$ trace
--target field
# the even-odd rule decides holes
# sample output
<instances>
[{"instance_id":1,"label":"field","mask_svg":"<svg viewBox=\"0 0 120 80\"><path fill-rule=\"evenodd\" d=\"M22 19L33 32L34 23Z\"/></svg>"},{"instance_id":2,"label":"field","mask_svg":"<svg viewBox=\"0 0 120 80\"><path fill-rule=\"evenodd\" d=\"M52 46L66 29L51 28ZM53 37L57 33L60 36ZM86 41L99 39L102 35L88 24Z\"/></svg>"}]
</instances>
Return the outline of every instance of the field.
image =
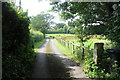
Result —
<instances>
[{"instance_id":1,"label":"field","mask_svg":"<svg viewBox=\"0 0 120 80\"><path fill-rule=\"evenodd\" d=\"M114 43L109 40L106 39L105 36L97 35L93 35L89 36L91 38L85 42L84 43L85 47L88 47L92 49L94 48L94 43L104 43L104 48L106 49L114 47ZM47 34L47 36L53 36L59 38L63 40L68 41L72 43L74 42L74 44L80 44L79 40L75 34Z\"/></svg>"},{"instance_id":2,"label":"field","mask_svg":"<svg viewBox=\"0 0 120 80\"><path fill-rule=\"evenodd\" d=\"M78 44L78 40L76 35L72 34L47 34L47 36L53 36L59 38L63 40L68 41L72 43L73 42L76 44Z\"/></svg>"}]
</instances>

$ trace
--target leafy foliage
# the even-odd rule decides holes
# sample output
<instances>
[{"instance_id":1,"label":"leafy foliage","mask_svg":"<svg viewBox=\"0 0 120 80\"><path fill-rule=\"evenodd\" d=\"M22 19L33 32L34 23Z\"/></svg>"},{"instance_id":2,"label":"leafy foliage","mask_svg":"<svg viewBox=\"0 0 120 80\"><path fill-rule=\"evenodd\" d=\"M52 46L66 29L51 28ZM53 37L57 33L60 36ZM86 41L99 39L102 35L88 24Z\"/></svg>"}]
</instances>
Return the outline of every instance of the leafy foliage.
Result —
<instances>
[{"instance_id":1,"label":"leafy foliage","mask_svg":"<svg viewBox=\"0 0 120 80\"><path fill-rule=\"evenodd\" d=\"M31 20L31 27L34 29L39 31L43 33L43 34L45 38L45 34L46 34L48 29L50 28L50 24L52 23L51 19L53 19L53 16L47 13L43 13L43 12L37 15L38 16L33 16Z\"/></svg>"},{"instance_id":2,"label":"leafy foliage","mask_svg":"<svg viewBox=\"0 0 120 80\"><path fill-rule=\"evenodd\" d=\"M110 22L112 23L112 27L108 28L108 33L107 37L113 41L117 42L119 45L120 47L120 42L119 44L120 40L120 35L117 34L120 34L120 16L119 18L120 12L120 5L119 7L116 3L114 6L113 4L113 8L114 10L112 14L113 16L110 17Z\"/></svg>"},{"instance_id":3,"label":"leafy foliage","mask_svg":"<svg viewBox=\"0 0 120 80\"><path fill-rule=\"evenodd\" d=\"M30 35L29 28L28 28L30 21L28 15L27 17L27 12L23 12L22 10L18 10L18 8L12 4L11 3L3 2L2 5L2 11L3 9L2 14L3 14L2 17L2 36L3 34L2 41L2 50L3 56L2 54L3 64L2 62L3 68L2 67L3 71L3 79L8 78L11 80L14 78L16 78L25 79L29 77L30 69L33 61L35 57L35 54L32 47L33 45Z\"/></svg>"},{"instance_id":4,"label":"leafy foliage","mask_svg":"<svg viewBox=\"0 0 120 80\"><path fill-rule=\"evenodd\" d=\"M119 27L120 23L119 25L120 18L118 17L120 12L120 8L118 7L120 7L118 2L106 2L108 3L101 2L97 3L99 2L84 2L86 3L82 2L56 2L52 3L54 5L53 8L54 11L58 11L61 12L61 17L65 18L63 19L70 21L68 22L74 24L70 26L74 27L80 29L80 28L83 29L86 34L102 34L107 36L108 38L109 39L118 43L119 45L120 36L116 34L119 34ZM77 23L79 22L79 24L75 24ZM82 27L83 25L84 27L84 28Z\"/></svg>"},{"instance_id":5,"label":"leafy foliage","mask_svg":"<svg viewBox=\"0 0 120 80\"><path fill-rule=\"evenodd\" d=\"M70 33L69 29L68 31L68 25L67 27L65 23L58 23L53 27L54 29L50 32L54 32L53 33L57 32L60 33L58 32L65 33Z\"/></svg>"}]
</instances>

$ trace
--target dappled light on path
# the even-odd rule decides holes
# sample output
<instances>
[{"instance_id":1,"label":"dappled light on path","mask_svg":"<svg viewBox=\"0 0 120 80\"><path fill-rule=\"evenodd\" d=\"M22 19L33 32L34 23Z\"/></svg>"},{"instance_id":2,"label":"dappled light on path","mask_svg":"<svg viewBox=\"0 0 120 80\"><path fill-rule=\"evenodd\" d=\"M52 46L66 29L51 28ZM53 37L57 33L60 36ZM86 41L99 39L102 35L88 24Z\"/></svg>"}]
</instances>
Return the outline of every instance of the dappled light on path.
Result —
<instances>
[{"instance_id":1,"label":"dappled light on path","mask_svg":"<svg viewBox=\"0 0 120 80\"><path fill-rule=\"evenodd\" d=\"M37 54L36 61L35 61L32 75L32 78L49 78L50 76L48 73L47 65L46 61L47 63L46 58L46 56L44 52L45 52L45 48L48 41L46 39L46 42L38 49Z\"/></svg>"},{"instance_id":2,"label":"dappled light on path","mask_svg":"<svg viewBox=\"0 0 120 80\"><path fill-rule=\"evenodd\" d=\"M82 69L78 64L74 62L66 56L59 51L56 46L54 42L54 39L47 39L45 43L38 49L36 60L34 64L33 69L32 77L33 79L36 78L64 78L68 80L70 80L76 78L88 78L82 71Z\"/></svg>"},{"instance_id":3,"label":"dappled light on path","mask_svg":"<svg viewBox=\"0 0 120 80\"><path fill-rule=\"evenodd\" d=\"M32 78L32 79L36 79L37 77L37 79L42 78L69 78L69 73L68 75L67 70L64 65L65 64L60 63L62 62L56 58L54 53L52 53L52 51L49 46L50 46L49 39L47 39L45 43L38 49L37 54L36 60L33 67Z\"/></svg>"},{"instance_id":4,"label":"dappled light on path","mask_svg":"<svg viewBox=\"0 0 120 80\"><path fill-rule=\"evenodd\" d=\"M58 57L66 67L67 68L69 68L69 73L72 78L88 78L82 71L82 69L78 64L74 62L66 56L59 51L56 46L53 39L51 39L51 47L53 50L55 55L56 54Z\"/></svg>"}]
</instances>

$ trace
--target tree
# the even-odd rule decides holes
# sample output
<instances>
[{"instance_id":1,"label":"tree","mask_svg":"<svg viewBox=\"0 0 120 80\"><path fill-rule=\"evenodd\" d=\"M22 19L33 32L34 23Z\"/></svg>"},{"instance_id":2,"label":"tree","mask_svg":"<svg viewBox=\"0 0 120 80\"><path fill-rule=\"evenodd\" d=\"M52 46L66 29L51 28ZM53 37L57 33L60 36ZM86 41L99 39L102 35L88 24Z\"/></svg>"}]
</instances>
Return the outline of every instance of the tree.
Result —
<instances>
[{"instance_id":1,"label":"tree","mask_svg":"<svg viewBox=\"0 0 120 80\"><path fill-rule=\"evenodd\" d=\"M111 17L110 18L110 22L112 23L112 27L108 28L107 34L109 35L107 35L108 39L109 39L113 41L118 43L118 47L120 47L120 35L117 34L120 34L120 16L119 18L120 14L120 5L119 7L120 3L119 5L117 4L116 3L113 7L114 10Z\"/></svg>"},{"instance_id":2,"label":"tree","mask_svg":"<svg viewBox=\"0 0 120 80\"><path fill-rule=\"evenodd\" d=\"M59 28L63 28L65 25L65 23L60 23L56 24L56 26L59 30Z\"/></svg>"},{"instance_id":3,"label":"tree","mask_svg":"<svg viewBox=\"0 0 120 80\"><path fill-rule=\"evenodd\" d=\"M54 27L55 30L59 31L64 32L63 29L63 27L67 24L63 23L57 23Z\"/></svg>"},{"instance_id":4,"label":"tree","mask_svg":"<svg viewBox=\"0 0 120 80\"><path fill-rule=\"evenodd\" d=\"M37 15L38 16L33 16L31 20L31 25L33 29L41 31L43 34L45 39L45 35L48 29L50 28L50 24L52 24L52 21L51 21L53 18L53 16L47 13L43 13L43 12Z\"/></svg>"},{"instance_id":5,"label":"tree","mask_svg":"<svg viewBox=\"0 0 120 80\"><path fill-rule=\"evenodd\" d=\"M84 31L87 31L87 34L102 34L108 36L108 39L111 39L111 40L116 42L119 43L120 37L120 36L117 35L119 29L119 25L118 23L120 19L117 18L117 17L119 14L119 7L120 7L118 2L105 2L107 3L101 2L55 2L51 4L55 5L53 7L54 12L55 11L57 11L61 12L61 17L65 19L65 20L69 20L72 24L73 23L79 20L80 24L79 24L80 26L75 26L76 24L72 27L80 28L82 24L83 26L84 24ZM116 9L114 9L114 7L116 4ZM115 24L117 21L117 25L115 27ZM116 29L118 31L115 31ZM116 22L115 21L113 20L116 20ZM115 32L113 33L114 30ZM114 24L113 22L114 21ZM112 32L112 35L111 33ZM111 35L111 38L110 37ZM116 37L117 36L119 37Z\"/></svg>"}]
</instances>

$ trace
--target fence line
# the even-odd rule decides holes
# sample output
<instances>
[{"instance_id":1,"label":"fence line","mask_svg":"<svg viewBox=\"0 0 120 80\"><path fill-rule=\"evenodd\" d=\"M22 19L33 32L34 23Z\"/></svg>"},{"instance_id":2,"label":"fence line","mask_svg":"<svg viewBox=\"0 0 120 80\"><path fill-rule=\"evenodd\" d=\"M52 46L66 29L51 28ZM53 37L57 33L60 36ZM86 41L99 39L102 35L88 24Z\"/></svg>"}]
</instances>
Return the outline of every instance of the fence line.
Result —
<instances>
[{"instance_id":1,"label":"fence line","mask_svg":"<svg viewBox=\"0 0 120 80\"><path fill-rule=\"evenodd\" d=\"M75 42L72 43L68 41L63 40L59 38L55 37L55 39L59 41L61 44L69 48L71 48L72 52L73 55L75 52L75 50L80 50L81 54L81 58L84 59L84 56L91 57L93 57L93 55L89 53L92 51L93 53L93 49L91 49L87 47L76 44L73 43ZM67 44L66 45L66 43L67 43ZM79 47L81 48L78 48Z\"/></svg>"},{"instance_id":2,"label":"fence line","mask_svg":"<svg viewBox=\"0 0 120 80\"><path fill-rule=\"evenodd\" d=\"M85 48L89 49L90 50L94 50L87 47L76 44L72 43L69 42L56 37L54 37L58 40L60 40L66 43L71 44L78 47Z\"/></svg>"},{"instance_id":3,"label":"fence line","mask_svg":"<svg viewBox=\"0 0 120 80\"><path fill-rule=\"evenodd\" d=\"M87 47L76 44L73 43L75 42L71 43L68 41L63 40L59 38L55 37L59 42L65 46L66 46L66 42L69 49L71 44L72 45L71 49L72 47L72 54L74 54L75 50L75 45L77 49L77 47L81 47L80 48L76 50L79 50L81 51L81 59L84 60L85 56L88 58L93 58L95 63L100 64L101 62L102 57L103 55L102 56L104 49L103 47L104 43L95 43L94 45L94 49L91 49ZM92 52L91 53L91 51L92 51Z\"/></svg>"}]
</instances>

